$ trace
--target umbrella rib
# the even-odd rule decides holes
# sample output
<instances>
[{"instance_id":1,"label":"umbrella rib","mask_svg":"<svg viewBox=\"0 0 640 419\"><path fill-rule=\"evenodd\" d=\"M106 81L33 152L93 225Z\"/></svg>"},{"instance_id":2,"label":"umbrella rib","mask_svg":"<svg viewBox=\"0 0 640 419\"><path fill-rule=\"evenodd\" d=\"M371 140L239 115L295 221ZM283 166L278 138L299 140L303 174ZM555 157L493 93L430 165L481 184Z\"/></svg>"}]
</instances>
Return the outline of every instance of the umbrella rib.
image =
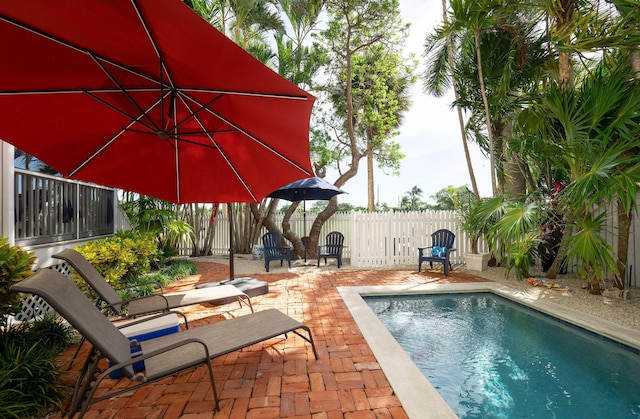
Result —
<instances>
[{"instance_id":1,"label":"umbrella rib","mask_svg":"<svg viewBox=\"0 0 640 419\"><path fill-rule=\"evenodd\" d=\"M243 178L229 159L218 145L213 137L210 133L206 132L207 136L211 142L213 147L219 151L220 155L225 161L229 167L240 181L246 190L251 196L254 201L257 201L257 198ZM201 106L198 112L205 108L192 98L188 96L184 95L179 95L180 100L181 100L186 108L191 109L188 105L185 100L186 97L192 100L197 104ZM206 129L203 123L198 117L197 112L192 114L194 120L199 124L203 131L207 130ZM212 102L218 99L219 98L215 98ZM176 135L176 141L178 138ZM183 141L187 140L181 139Z\"/></svg>"},{"instance_id":2,"label":"umbrella rib","mask_svg":"<svg viewBox=\"0 0 640 419\"><path fill-rule=\"evenodd\" d=\"M222 95L216 97L212 99L204 105L202 105L196 101L192 99L200 108L194 111L193 112L182 96L189 97L180 91L177 91L179 97L186 109L190 111L190 114L178 123L176 120L174 128L177 132L178 128L188 121L191 118L197 119L197 115L211 105L220 99ZM203 131L205 130L205 127L198 121Z\"/></svg>"},{"instance_id":3,"label":"umbrella rib","mask_svg":"<svg viewBox=\"0 0 640 419\"><path fill-rule=\"evenodd\" d=\"M161 68L160 77L162 77L162 68L164 68L169 83L173 88L174 85L169 72L166 68L160 52L148 26L146 21L143 17L141 12L135 0L131 0L131 3L134 10L139 19L140 23L146 34L157 56L160 63Z\"/></svg>"},{"instance_id":4,"label":"umbrella rib","mask_svg":"<svg viewBox=\"0 0 640 419\"><path fill-rule=\"evenodd\" d=\"M199 146L206 148L215 149L219 149L218 145L212 144L207 144L200 142L189 140L182 137L182 135L195 135L187 132L185 133L181 133L180 135L176 134L168 134L174 141L182 142ZM157 134L152 132L132 129L126 131L135 133L149 135L157 138ZM207 134L204 132L199 132L196 134Z\"/></svg>"},{"instance_id":5,"label":"umbrella rib","mask_svg":"<svg viewBox=\"0 0 640 419\"><path fill-rule=\"evenodd\" d=\"M72 177L79 171L87 164L91 161L104 150L108 147L115 141L125 132L126 132L128 127L132 126L136 121L132 121L126 128L124 128L110 139L98 149L93 153L79 165L68 174L68 177Z\"/></svg>"},{"instance_id":6,"label":"umbrella rib","mask_svg":"<svg viewBox=\"0 0 640 419\"><path fill-rule=\"evenodd\" d=\"M136 118L133 116L114 106L93 94L92 92L85 90L81 91L104 105L121 114L133 122L137 122L146 127L150 132L155 134L159 129L155 125L150 126L139 120L143 116L147 116L147 119L150 119L144 111L140 109L141 114ZM160 99L152 104L151 108L157 105Z\"/></svg>"},{"instance_id":7,"label":"umbrella rib","mask_svg":"<svg viewBox=\"0 0 640 419\"><path fill-rule=\"evenodd\" d=\"M72 89L48 90L32 90L10 91L4 91L0 92L0 96L10 96L33 95L64 94L86 94L87 92L96 93L119 93L121 89L108 89L110 88L91 89L76 88ZM155 88L129 88L128 91L143 92L154 92L158 90Z\"/></svg>"},{"instance_id":8,"label":"umbrella rib","mask_svg":"<svg viewBox=\"0 0 640 419\"><path fill-rule=\"evenodd\" d=\"M217 93L223 95L245 96L256 97L272 98L281 99L304 100L308 100L308 97L301 95L291 95L271 93L261 92L248 92L229 90L210 89L192 88L181 87L180 91L186 94L187 92L202 93Z\"/></svg>"},{"instance_id":9,"label":"umbrella rib","mask_svg":"<svg viewBox=\"0 0 640 419\"><path fill-rule=\"evenodd\" d=\"M251 134L223 116L219 114L211 109L205 107L205 110L215 116L221 120L234 128L265 148L289 163L293 166L300 170L304 173L310 174L306 169L289 158L262 141L258 138ZM200 106L203 106L197 100L189 96L185 95L184 97L187 98Z\"/></svg>"},{"instance_id":10,"label":"umbrella rib","mask_svg":"<svg viewBox=\"0 0 640 419\"><path fill-rule=\"evenodd\" d=\"M119 83L99 60L93 54L89 53L89 54L93 59L95 63L96 63L112 82L129 101L132 104L136 107L141 114L145 116L145 118L150 121L152 126L155 126L154 120L147 115L147 114L140 106L130 95L128 91ZM155 130L160 130L157 126Z\"/></svg>"},{"instance_id":11,"label":"umbrella rib","mask_svg":"<svg viewBox=\"0 0 640 419\"><path fill-rule=\"evenodd\" d=\"M6 17L7 16L0 16L0 20L4 21L17 27L25 30L41 37L47 39L81 53L92 57L131 73L135 75L153 82L158 83L158 80L121 64L101 56L93 55L87 50L79 47L71 43L33 28L25 24Z\"/></svg>"}]
</instances>

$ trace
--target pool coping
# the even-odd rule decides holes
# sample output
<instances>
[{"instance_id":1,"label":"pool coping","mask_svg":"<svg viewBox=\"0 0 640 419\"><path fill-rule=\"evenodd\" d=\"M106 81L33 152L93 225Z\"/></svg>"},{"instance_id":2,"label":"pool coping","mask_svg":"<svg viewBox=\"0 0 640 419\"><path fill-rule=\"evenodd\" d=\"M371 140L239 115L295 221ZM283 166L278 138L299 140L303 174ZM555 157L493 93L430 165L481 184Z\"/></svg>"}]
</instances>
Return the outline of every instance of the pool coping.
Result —
<instances>
[{"instance_id":1,"label":"pool coping","mask_svg":"<svg viewBox=\"0 0 640 419\"><path fill-rule=\"evenodd\" d=\"M423 294L476 292L491 292L588 330L640 351L640 332L563 306L555 303L538 299L534 294L518 291L512 288L492 282L476 283L428 284L414 285L338 287L338 291L361 331L410 419L435 418L441 419L458 418L454 412L382 324L361 296L403 294Z\"/></svg>"}]
</instances>

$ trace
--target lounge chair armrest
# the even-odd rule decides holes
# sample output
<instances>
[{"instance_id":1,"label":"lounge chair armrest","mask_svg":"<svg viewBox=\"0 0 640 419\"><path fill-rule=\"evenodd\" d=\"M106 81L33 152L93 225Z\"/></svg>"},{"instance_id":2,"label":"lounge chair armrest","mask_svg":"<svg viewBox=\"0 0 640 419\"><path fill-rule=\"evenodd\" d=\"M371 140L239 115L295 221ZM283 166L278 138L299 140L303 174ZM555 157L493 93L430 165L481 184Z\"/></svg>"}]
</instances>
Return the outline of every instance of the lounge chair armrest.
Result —
<instances>
[{"instance_id":1,"label":"lounge chair armrest","mask_svg":"<svg viewBox=\"0 0 640 419\"><path fill-rule=\"evenodd\" d=\"M203 352L203 358L198 362L192 362L181 365L176 370L181 370L189 366L192 366L205 361L210 358L209 350L205 342L197 338L189 338L174 343L148 353L141 353L138 355L133 357L129 360L113 365L103 372L100 376L105 376L141 361L178 349L190 344L197 344L202 346ZM138 380L144 381L144 376L135 374ZM136 346L137 342L133 339L132 346Z\"/></svg>"},{"instance_id":2,"label":"lounge chair armrest","mask_svg":"<svg viewBox=\"0 0 640 419\"><path fill-rule=\"evenodd\" d=\"M145 281L147 282L138 283L134 285L129 286L116 289L115 288L116 291L129 290L136 288L140 286L150 285L154 285L155 287L160 289L160 293L164 295L164 290L162 284L158 281Z\"/></svg>"},{"instance_id":3,"label":"lounge chair armrest","mask_svg":"<svg viewBox=\"0 0 640 419\"><path fill-rule=\"evenodd\" d=\"M158 318L174 314L181 316L184 320L185 328L188 329L188 322L187 318L185 314L176 310L168 311L141 318L136 318L138 319L132 321L128 321L122 324L113 324L119 329L146 322ZM114 321L120 321L124 319L117 319Z\"/></svg>"},{"instance_id":4,"label":"lounge chair armrest","mask_svg":"<svg viewBox=\"0 0 640 419\"><path fill-rule=\"evenodd\" d=\"M161 294L151 294L153 295L143 296L137 297L132 299L123 301L122 304L125 304L137 301L153 299L160 301L156 304L163 307L163 309L169 310L170 308L169 302L165 296ZM160 310L159 308L156 310Z\"/></svg>"}]
</instances>

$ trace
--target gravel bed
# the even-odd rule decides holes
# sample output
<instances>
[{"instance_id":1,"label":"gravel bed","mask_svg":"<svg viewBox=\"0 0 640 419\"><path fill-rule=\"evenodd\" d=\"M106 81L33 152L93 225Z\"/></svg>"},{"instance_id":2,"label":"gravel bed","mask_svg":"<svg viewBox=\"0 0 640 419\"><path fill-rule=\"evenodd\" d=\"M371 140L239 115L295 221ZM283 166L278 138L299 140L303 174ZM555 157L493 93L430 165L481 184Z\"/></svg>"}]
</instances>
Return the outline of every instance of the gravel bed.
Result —
<instances>
[{"instance_id":1,"label":"gravel bed","mask_svg":"<svg viewBox=\"0 0 640 419\"><path fill-rule=\"evenodd\" d=\"M468 272L494 281L522 292L533 293L539 298L554 302L578 311L592 315L636 330L640 330L640 288L630 288L627 293L627 298L611 297L600 295L593 295L583 288L585 281L570 274L558 276L553 282L571 288L569 292L558 291L542 287L534 287L525 280L517 280L512 272L508 279L505 275L506 269L491 267L482 272ZM544 273L534 271L530 272L532 276L544 279Z\"/></svg>"}]
</instances>

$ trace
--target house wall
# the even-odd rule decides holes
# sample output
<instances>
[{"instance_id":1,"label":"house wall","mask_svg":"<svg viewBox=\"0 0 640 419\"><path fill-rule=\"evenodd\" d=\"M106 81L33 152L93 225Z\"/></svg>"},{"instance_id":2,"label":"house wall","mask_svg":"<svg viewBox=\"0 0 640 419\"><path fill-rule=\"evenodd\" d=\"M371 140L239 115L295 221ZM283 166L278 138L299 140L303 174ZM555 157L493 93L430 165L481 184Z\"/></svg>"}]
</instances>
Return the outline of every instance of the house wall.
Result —
<instances>
[{"instance_id":1,"label":"house wall","mask_svg":"<svg viewBox=\"0 0 640 419\"><path fill-rule=\"evenodd\" d=\"M0 236L9 238L9 244L13 245L15 243L14 238L14 223L13 221L15 216L14 211L13 198L14 180L14 147L0 140L0 160L2 164L1 168L0 185Z\"/></svg>"}]
</instances>

